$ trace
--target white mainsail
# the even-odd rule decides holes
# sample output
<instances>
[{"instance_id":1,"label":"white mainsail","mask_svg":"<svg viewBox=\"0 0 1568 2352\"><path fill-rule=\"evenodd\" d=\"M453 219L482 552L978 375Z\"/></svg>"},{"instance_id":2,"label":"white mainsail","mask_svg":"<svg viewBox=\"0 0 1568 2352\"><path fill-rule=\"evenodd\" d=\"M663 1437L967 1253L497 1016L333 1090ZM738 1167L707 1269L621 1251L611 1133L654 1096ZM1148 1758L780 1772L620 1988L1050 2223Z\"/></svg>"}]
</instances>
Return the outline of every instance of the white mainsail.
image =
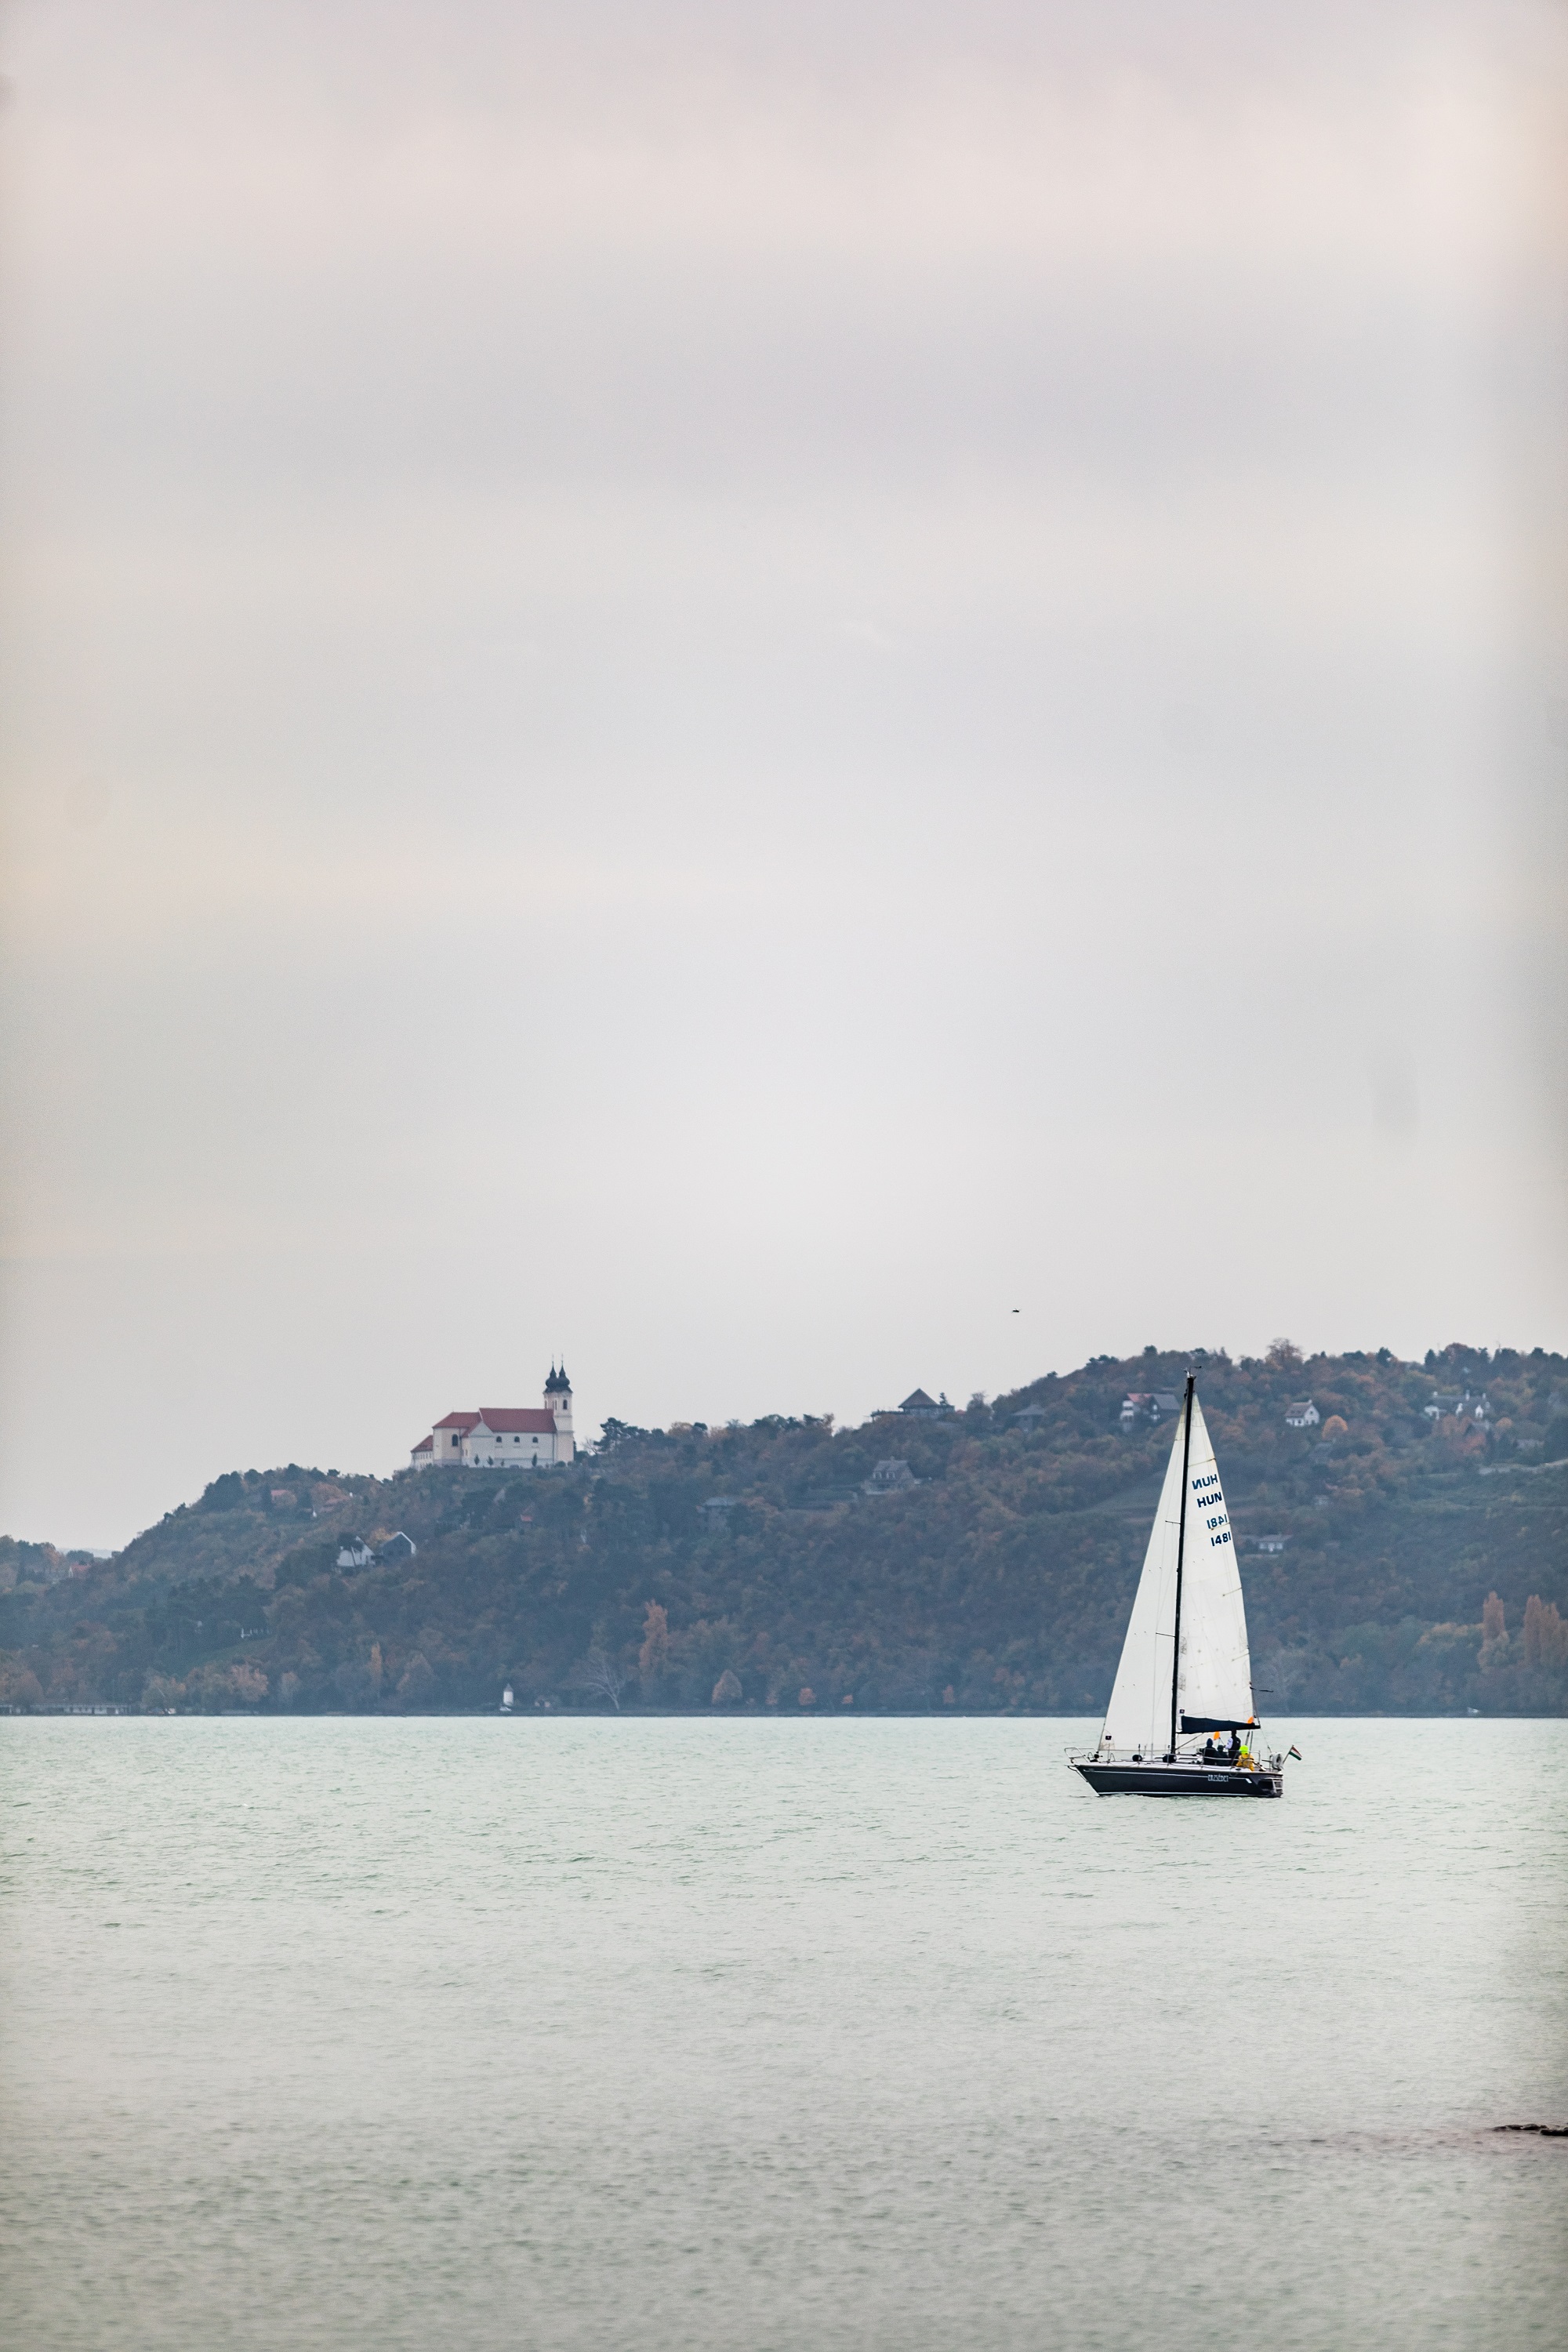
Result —
<instances>
[{"instance_id":1,"label":"white mainsail","mask_svg":"<svg viewBox=\"0 0 1568 2352\"><path fill-rule=\"evenodd\" d=\"M1182 1518L1184 1439L1187 1437L1186 1517L1181 1596L1181 1666L1176 1695L1181 1715L1223 1721L1247 1721L1254 1715L1248 1645L1237 1560L1214 1450L1195 1395L1190 1400L1190 1435L1178 1424L1101 1737L1118 1750L1165 1753L1171 1738L1173 1643L1175 1632L1177 1558Z\"/></svg>"}]
</instances>

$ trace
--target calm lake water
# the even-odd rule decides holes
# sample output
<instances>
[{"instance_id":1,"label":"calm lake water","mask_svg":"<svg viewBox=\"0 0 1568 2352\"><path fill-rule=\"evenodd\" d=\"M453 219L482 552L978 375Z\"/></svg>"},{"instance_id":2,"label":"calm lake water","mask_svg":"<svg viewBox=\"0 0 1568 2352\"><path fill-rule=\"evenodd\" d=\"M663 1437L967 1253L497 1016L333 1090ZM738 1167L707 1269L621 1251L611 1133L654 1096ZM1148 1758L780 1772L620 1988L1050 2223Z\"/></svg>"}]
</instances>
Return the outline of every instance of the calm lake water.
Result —
<instances>
[{"instance_id":1,"label":"calm lake water","mask_svg":"<svg viewBox=\"0 0 1568 2352\"><path fill-rule=\"evenodd\" d=\"M1568 1723L1303 1723L1283 1804L1096 1801L1061 1766L1074 1726L1026 1721L4 1720L5 2337L32 2352L276 2352L279 2347L807 2351L1205 2346L1560 2347L1568 2336L1568 2143L1493 2136L1497 2122L1568 2119Z\"/></svg>"}]
</instances>

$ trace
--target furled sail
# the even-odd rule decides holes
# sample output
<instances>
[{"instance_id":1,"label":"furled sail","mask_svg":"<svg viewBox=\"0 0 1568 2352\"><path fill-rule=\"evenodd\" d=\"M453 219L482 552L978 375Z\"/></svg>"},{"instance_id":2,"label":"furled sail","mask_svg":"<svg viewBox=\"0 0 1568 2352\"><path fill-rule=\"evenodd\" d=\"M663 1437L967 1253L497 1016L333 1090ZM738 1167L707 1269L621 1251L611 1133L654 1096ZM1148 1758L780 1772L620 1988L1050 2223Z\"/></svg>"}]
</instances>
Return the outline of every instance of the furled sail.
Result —
<instances>
[{"instance_id":1,"label":"furled sail","mask_svg":"<svg viewBox=\"0 0 1568 2352\"><path fill-rule=\"evenodd\" d=\"M1249 1654L1238 1567L1215 1457L1200 1407L1193 1396L1187 1452L1186 1515L1181 1598L1181 1664L1176 1694L1180 1714L1199 1727L1213 1722L1247 1722L1253 1715ZM1173 1643L1175 1630L1177 1563L1183 1502L1184 1428L1179 1422L1101 1737L1119 1751L1165 1752L1171 1737Z\"/></svg>"}]
</instances>

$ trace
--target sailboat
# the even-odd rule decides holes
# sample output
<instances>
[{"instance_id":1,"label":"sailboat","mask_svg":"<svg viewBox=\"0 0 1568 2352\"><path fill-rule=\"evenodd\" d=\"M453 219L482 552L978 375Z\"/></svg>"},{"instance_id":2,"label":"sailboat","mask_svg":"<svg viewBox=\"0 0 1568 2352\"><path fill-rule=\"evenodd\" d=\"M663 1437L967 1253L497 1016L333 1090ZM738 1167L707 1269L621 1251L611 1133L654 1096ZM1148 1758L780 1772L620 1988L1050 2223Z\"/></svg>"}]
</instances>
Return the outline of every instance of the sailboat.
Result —
<instances>
[{"instance_id":1,"label":"sailboat","mask_svg":"<svg viewBox=\"0 0 1568 2352\"><path fill-rule=\"evenodd\" d=\"M1283 1796L1284 1756L1265 1753L1254 1706L1248 1644L1238 1563L1215 1454L1189 1371L1181 1414L1103 1727L1096 1748L1067 1759L1098 1794Z\"/></svg>"}]
</instances>

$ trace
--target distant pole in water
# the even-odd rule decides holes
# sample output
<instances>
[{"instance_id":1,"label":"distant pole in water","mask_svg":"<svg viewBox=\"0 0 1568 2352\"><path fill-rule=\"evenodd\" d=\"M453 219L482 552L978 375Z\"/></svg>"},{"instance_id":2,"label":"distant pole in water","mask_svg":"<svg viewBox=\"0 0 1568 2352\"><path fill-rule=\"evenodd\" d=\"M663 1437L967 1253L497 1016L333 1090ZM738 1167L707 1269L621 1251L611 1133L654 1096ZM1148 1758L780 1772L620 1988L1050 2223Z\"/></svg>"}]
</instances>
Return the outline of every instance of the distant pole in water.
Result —
<instances>
[{"instance_id":1,"label":"distant pole in water","mask_svg":"<svg viewBox=\"0 0 1568 2352\"><path fill-rule=\"evenodd\" d=\"M1181 1506L1178 1527L1171 1714L1170 1760L1174 1762L1179 1725L1178 1700L1182 1598L1190 1453L1191 1422L1195 1376L1190 1370L1186 1377L1184 1404L1184 1423Z\"/></svg>"}]
</instances>

